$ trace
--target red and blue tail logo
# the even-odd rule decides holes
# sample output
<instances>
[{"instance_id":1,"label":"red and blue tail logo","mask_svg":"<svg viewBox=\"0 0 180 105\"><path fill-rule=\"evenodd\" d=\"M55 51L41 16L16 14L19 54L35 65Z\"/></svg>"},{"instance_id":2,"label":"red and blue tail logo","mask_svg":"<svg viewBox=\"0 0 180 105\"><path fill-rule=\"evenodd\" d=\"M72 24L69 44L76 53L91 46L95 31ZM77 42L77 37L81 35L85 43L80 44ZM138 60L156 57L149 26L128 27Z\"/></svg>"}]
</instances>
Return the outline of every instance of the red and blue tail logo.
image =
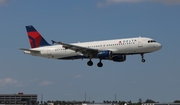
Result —
<instances>
[{"instance_id":1,"label":"red and blue tail logo","mask_svg":"<svg viewBox=\"0 0 180 105\"><path fill-rule=\"evenodd\" d=\"M32 48L36 48L42 46L46 46L50 45L40 34L34 27L30 25L31 26L26 26L26 28L29 40L31 47Z\"/></svg>"}]
</instances>

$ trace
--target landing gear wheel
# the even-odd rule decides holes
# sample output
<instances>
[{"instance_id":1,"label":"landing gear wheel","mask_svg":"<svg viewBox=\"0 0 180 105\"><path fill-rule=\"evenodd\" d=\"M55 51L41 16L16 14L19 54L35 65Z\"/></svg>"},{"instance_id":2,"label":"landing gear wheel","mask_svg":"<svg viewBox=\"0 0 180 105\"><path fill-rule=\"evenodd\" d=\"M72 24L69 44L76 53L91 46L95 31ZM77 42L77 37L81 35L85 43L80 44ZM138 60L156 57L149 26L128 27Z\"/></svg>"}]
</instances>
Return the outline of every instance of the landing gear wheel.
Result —
<instances>
[{"instance_id":1,"label":"landing gear wheel","mask_svg":"<svg viewBox=\"0 0 180 105\"><path fill-rule=\"evenodd\" d=\"M102 67L104 65L102 64L104 63L101 62L97 63L97 65L98 67Z\"/></svg>"},{"instance_id":2,"label":"landing gear wheel","mask_svg":"<svg viewBox=\"0 0 180 105\"><path fill-rule=\"evenodd\" d=\"M142 59L143 64L145 61L145 59Z\"/></svg>"},{"instance_id":3,"label":"landing gear wheel","mask_svg":"<svg viewBox=\"0 0 180 105\"><path fill-rule=\"evenodd\" d=\"M90 59L87 63L88 66L92 66L93 64L93 63Z\"/></svg>"},{"instance_id":4,"label":"landing gear wheel","mask_svg":"<svg viewBox=\"0 0 180 105\"><path fill-rule=\"evenodd\" d=\"M145 54L141 54L141 56L142 60L140 60L144 63L145 62L144 55Z\"/></svg>"}]
</instances>

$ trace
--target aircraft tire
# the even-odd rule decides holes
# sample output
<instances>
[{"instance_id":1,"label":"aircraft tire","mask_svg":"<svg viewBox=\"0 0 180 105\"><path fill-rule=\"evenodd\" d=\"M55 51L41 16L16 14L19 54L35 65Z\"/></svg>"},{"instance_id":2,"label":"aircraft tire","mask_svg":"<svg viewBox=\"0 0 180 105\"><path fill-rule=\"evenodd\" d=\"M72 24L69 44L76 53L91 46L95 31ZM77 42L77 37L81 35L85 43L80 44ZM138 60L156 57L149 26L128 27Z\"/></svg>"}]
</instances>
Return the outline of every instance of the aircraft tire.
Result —
<instances>
[{"instance_id":1,"label":"aircraft tire","mask_svg":"<svg viewBox=\"0 0 180 105\"><path fill-rule=\"evenodd\" d=\"M102 67L103 65L104 64L100 62L98 63L97 64L98 67Z\"/></svg>"},{"instance_id":2,"label":"aircraft tire","mask_svg":"<svg viewBox=\"0 0 180 105\"><path fill-rule=\"evenodd\" d=\"M93 64L93 62L91 60L87 62L88 67L89 66L92 66Z\"/></svg>"},{"instance_id":3,"label":"aircraft tire","mask_svg":"<svg viewBox=\"0 0 180 105\"><path fill-rule=\"evenodd\" d=\"M142 59L143 64L145 61L145 59Z\"/></svg>"}]
</instances>

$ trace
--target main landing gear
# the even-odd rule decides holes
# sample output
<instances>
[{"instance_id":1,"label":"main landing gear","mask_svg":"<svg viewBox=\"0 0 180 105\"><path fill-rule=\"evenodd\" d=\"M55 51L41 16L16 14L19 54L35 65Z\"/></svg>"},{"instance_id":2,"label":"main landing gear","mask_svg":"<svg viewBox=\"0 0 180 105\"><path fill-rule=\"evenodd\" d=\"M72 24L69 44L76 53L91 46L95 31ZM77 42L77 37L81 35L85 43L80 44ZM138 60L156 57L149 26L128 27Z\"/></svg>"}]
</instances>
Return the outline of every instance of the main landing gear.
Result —
<instances>
[{"instance_id":1,"label":"main landing gear","mask_svg":"<svg viewBox=\"0 0 180 105\"><path fill-rule=\"evenodd\" d=\"M144 55L145 54L141 54L141 56L142 60L140 60L144 63L145 62Z\"/></svg>"},{"instance_id":2,"label":"main landing gear","mask_svg":"<svg viewBox=\"0 0 180 105\"><path fill-rule=\"evenodd\" d=\"M93 61L92 63L91 58L87 63L88 66L92 66L93 65Z\"/></svg>"},{"instance_id":3,"label":"main landing gear","mask_svg":"<svg viewBox=\"0 0 180 105\"><path fill-rule=\"evenodd\" d=\"M97 62L97 66L100 67L104 66L103 65L102 61L101 63L101 58L98 64Z\"/></svg>"},{"instance_id":4,"label":"main landing gear","mask_svg":"<svg viewBox=\"0 0 180 105\"><path fill-rule=\"evenodd\" d=\"M88 66L92 66L93 64L92 60L90 59L87 63ZM98 64L97 62L97 66L100 67L104 66L103 65L102 61L101 63L101 58Z\"/></svg>"}]
</instances>

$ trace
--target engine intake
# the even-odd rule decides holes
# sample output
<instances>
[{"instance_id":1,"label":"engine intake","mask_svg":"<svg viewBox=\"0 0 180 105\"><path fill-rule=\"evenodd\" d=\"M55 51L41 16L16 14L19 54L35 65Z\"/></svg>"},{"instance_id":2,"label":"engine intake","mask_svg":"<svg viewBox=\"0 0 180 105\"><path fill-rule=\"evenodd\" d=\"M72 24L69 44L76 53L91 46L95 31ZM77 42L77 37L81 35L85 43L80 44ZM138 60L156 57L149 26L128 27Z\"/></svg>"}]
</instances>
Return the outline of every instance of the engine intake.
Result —
<instances>
[{"instance_id":1,"label":"engine intake","mask_svg":"<svg viewBox=\"0 0 180 105\"><path fill-rule=\"evenodd\" d=\"M97 55L98 58L103 59L107 59L112 58L112 51L106 50L104 51L100 51Z\"/></svg>"}]
</instances>

